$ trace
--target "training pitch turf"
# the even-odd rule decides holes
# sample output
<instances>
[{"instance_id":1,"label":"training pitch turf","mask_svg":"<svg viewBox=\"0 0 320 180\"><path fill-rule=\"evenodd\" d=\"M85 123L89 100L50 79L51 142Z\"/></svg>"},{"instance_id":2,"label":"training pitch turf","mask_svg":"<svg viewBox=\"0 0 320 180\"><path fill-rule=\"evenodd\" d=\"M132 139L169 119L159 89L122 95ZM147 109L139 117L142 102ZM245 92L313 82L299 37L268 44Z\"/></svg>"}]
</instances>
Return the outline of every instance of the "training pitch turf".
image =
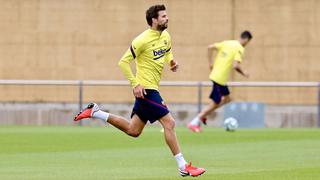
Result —
<instances>
[{"instance_id":1,"label":"training pitch turf","mask_svg":"<svg viewBox=\"0 0 320 180\"><path fill-rule=\"evenodd\" d=\"M192 179L179 177L176 163L165 143L160 128L148 126L138 139L131 138L110 126L106 127L6 127L0 127L0 179L39 179L43 180L56 179L125 179L148 180L162 179L166 180L173 179ZM245 180L252 179L270 179L274 180L281 179L320 179L320 129L242 129L232 133L226 132L222 129L205 128L203 133L195 134L184 128L177 128L177 134L186 160L192 160L193 164L206 168L207 172L198 179L241 179Z\"/></svg>"}]
</instances>

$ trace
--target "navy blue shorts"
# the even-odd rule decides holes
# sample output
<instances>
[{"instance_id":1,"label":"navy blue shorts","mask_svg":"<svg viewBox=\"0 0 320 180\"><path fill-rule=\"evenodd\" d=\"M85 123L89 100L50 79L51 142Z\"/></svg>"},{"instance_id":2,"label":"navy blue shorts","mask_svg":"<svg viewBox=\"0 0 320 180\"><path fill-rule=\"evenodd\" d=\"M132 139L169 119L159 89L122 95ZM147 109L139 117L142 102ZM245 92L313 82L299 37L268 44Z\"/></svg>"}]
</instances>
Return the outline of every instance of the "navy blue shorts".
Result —
<instances>
[{"instance_id":1,"label":"navy blue shorts","mask_svg":"<svg viewBox=\"0 0 320 180\"><path fill-rule=\"evenodd\" d=\"M153 123L169 113L169 111L162 98L157 90L146 89L146 91L147 95L144 95L144 99L140 98L136 98L134 106L132 112L131 116L132 118L135 113L143 122L147 123L148 122Z\"/></svg>"},{"instance_id":2,"label":"navy blue shorts","mask_svg":"<svg viewBox=\"0 0 320 180\"><path fill-rule=\"evenodd\" d=\"M213 81L211 82L213 82L212 91L210 95L210 98L217 104L219 104L220 103L223 96L226 96L230 94L230 90L229 92L228 86L224 86L217 83Z\"/></svg>"}]
</instances>

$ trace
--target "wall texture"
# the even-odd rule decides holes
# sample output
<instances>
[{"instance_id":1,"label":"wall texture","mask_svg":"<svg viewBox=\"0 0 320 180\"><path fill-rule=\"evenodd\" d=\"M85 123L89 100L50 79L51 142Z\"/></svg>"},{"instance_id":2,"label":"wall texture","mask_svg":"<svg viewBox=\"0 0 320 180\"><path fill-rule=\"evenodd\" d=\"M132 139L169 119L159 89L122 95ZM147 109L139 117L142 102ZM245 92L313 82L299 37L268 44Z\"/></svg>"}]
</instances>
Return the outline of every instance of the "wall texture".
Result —
<instances>
[{"instance_id":1,"label":"wall texture","mask_svg":"<svg viewBox=\"0 0 320 180\"><path fill-rule=\"evenodd\" d=\"M208 44L226 39L237 38L241 30L250 29L255 37L246 49L244 67L249 71L251 76L250 81L320 81L320 64L318 59L320 55L320 11L320 1L312 0L177 0L158 1L148 0L20 0L0 0L0 79L57 79L61 80L80 79L109 80L125 80L117 65L119 59L129 46L133 38L148 27L145 21L145 11L150 5L161 2L166 4L170 21L168 30L172 35L174 55L181 65L179 73L170 73L167 68L162 80L193 81L207 81L209 72L206 56L206 48ZM314 104L318 101L316 88L292 88L288 89L278 88L232 88L235 99L282 104L290 103L297 104ZM67 102L76 101L78 96L77 88L67 87L4 86L0 86L0 101L58 101ZM129 102L133 99L130 88L108 87L85 87L85 99L104 102ZM166 87L161 89L164 98L171 102L196 102L196 88L170 88ZM244 79L233 72L231 80L243 81ZM204 100L208 101L207 96L209 89L205 88Z\"/></svg>"}]
</instances>

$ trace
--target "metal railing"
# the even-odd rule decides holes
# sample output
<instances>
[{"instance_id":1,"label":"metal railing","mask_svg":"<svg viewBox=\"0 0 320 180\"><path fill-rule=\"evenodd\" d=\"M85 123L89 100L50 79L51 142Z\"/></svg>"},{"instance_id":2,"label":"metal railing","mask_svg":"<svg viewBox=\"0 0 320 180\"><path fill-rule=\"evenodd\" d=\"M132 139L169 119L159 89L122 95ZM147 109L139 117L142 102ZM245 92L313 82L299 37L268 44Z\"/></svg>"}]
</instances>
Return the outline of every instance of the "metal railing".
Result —
<instances>
[{"instance_id":1,"label":"metal railing","mask_svg":"<svg viewBox=\"0 0 320 180\"><path fill-rule=\"evenodd\" d=\"M79 90L79 110L83 109L83 87L86 86L129 86L129 83L127 81L103 80L0 80L0 85L43 85L66 86L78 86ZM320 127L320 82L273 82L267 81L269 82L228 82L227 85L231 87L313 87L318 88L318 127ZM162 86L185 87L197 87L197 95L198 111L201 111L202 107L202 87L208 87L212 86L212 82L208 81L163 81L159 84Z\"/></svg>"}]
</instances>

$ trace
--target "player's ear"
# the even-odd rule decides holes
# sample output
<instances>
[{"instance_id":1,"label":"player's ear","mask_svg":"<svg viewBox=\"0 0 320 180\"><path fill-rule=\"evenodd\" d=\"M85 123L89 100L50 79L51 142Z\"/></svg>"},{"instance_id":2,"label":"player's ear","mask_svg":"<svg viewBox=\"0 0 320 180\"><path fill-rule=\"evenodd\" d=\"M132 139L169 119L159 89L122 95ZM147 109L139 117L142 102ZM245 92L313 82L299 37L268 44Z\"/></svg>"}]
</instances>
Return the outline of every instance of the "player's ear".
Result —
<instances>
[{"instance_id":1,"label":"player's ear","mask_svg":"<svg viewBox=\"0 0 320 180\"><path fill-rule=\"evenodd\" d=\"M157 18L152 18L152 23L157 23L158 22Z\"/></svg>"}]
</instances>

